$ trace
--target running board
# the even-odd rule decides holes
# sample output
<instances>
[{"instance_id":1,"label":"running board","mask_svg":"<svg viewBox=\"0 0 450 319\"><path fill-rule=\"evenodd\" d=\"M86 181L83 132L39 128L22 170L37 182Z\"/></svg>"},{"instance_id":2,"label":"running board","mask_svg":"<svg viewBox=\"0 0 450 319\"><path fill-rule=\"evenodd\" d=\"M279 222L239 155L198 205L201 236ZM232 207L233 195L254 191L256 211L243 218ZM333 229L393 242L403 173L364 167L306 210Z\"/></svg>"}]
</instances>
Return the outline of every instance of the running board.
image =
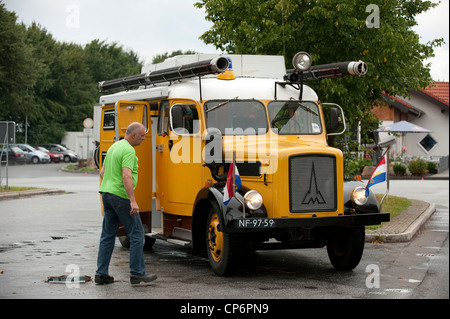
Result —
<instances>
[{"instance_id":1,"label":"running board","mask_svg":"<svg viewBox=\"0 0 450 319\"><path fill-rule=\"evenodd\" d=\"M191 243L192 242L183 240L170 237L165 235L161 233L153 232L145 234L145 236L156 239L163 240L170 243L181 246L186 247L191 246Z\"/></svg>"}]
</instances>

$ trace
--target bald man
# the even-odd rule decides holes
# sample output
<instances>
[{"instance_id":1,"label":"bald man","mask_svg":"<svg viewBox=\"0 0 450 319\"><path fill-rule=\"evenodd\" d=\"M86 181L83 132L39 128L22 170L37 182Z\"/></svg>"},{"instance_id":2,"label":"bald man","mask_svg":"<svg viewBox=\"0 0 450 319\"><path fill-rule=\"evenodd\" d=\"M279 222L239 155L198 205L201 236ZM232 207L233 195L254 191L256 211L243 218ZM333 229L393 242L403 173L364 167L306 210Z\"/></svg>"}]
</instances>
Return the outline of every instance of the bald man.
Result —
<instances>
[{"instance_id":1,"label":"bald man","mask_svg":"<svg viewBox=\"0 0 450 319\"><path fill-rule=\"evenodd\" d=\"M134 122L128 126L124 139L113 144L107 152L100 174L102 180L99 192L102 194L104 213L97 263L97 268L95 279L95 284L109 284L114 282L114 278L109 275L109 265L114 247L116 234L121 222L124 227L130 240L130 283L134 285L151 282L156 279L156 275L146 275L143 250L145 240L143 228L139 213L139 207L136 201L134 191L137 184L138 174L138 160L134 147L140 145L145 139L146 127L140 123Z\"/></svg>"}]
</instances>

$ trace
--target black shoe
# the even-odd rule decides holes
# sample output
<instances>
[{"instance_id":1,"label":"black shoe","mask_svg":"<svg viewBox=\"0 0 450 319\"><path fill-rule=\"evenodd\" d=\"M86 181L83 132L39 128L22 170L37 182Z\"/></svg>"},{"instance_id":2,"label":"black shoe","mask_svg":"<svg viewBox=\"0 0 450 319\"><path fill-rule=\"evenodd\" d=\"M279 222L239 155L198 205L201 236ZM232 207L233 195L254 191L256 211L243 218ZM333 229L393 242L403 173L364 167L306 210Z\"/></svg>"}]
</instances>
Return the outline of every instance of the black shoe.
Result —
<instances>
[{"instance_id":1,"label":"black shoe","mask_svg":"<svg viewBox=\"0 0 450 319\"><path fill-rule=\"evenodd\" d=\"M108 276L98 275L96 273L95 278L95 283L101 285L106 284L110 284L114 282L114 278L112 276Z\"/></svg>"},{"instance_id":2,"label":"black shoe","mask_svg":"<svg viewBox=\"0 0 450 319\"><path fill-rule=\"evenodd\" d=\"M153 281L157 279L157 276L153 274L149 274L151 275L139 276L131 276L130 279L130 283L133 285L137 285L143 282L144 283L148 283Z\"/></svg>"}]
</instances>

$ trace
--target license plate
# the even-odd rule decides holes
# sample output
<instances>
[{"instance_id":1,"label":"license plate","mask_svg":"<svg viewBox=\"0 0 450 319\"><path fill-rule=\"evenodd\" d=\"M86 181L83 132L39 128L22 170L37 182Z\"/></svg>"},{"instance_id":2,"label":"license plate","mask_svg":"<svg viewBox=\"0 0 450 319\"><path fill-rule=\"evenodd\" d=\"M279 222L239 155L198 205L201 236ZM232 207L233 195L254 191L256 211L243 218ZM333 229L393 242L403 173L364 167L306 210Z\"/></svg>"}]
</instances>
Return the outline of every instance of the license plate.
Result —
<instances>
[{"instance_id":1,"label":"license plate","mask_svg":"<svg viewBox=\"0 0 450 319\"><path fill-rule=\"evenodd\" d=\"M240 219L236 219L237 224L237 228L271 228L275 227L275 221L274 219L262 218L250 218L242 219L244 218Z\"/></svg>"}]
</instances>

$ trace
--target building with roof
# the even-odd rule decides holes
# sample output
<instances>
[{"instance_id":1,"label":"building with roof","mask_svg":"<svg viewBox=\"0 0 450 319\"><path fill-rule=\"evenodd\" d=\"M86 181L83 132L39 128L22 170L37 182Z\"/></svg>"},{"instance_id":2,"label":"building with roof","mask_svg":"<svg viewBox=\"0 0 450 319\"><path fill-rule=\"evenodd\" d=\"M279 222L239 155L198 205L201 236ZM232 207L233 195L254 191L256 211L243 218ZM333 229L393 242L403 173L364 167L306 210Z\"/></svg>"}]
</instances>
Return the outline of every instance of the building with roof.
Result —
<instances>
[{"instance_id":1,"label":"building with roof","mask_svg":"<svg viewBox=\"0 0 450 319\"><path fill-rule=\"evenodd\" d=\"M429 161L436 161L440 166L440 170L448 168L449 144L449 82L432 82L428 88L417 90L409 90L409 97L401 97L384 94L385 103L373 109L374 114L383 121L382 126L387 126L396 122L403 121L407 121L424 128L433 131L429 133L406 133L396 137L389 133L379 133L380 143L392 143L391 150L397 155L401 153L403 146L406 150L404 157L407 163L409 159L411 159L419 157Z\"/></svg>"}]
</instances>

